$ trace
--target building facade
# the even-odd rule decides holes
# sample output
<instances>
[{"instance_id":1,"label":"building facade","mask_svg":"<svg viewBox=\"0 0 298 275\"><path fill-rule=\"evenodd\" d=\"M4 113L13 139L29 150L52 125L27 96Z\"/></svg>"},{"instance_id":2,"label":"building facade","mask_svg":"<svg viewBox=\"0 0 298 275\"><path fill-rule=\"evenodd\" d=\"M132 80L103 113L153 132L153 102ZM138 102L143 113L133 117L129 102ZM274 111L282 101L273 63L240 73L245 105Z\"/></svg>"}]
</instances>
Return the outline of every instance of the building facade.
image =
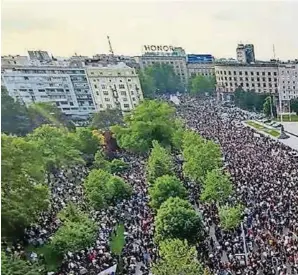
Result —
<instances>
[{"instance_id":1,"label":"building facade","mask_svg":"<svg viewBox=\"0 0 298 275\"><path fill-rule=\"evenodd\" d=\"M280 103L285 111L288 112L290 111L289 107L290 107L290 100L298 97L298 61L294 61L296 62L291 62L284 64L279 64L278 68L279 82L279 86L278 84L279 89Z\"/></svg>"},{"instance_id":2,"label":"building facade","mask_svg":"<svg viewBox=\"0 0 298 275\"><path fill-rule=\"evenodd\" d=\"M237 48L236 49L237 58L238 62L242 63L246 63L251 64L249 63L254 63L255 61L254 45L252 44L238 44Z\"/></svg>"},{"instance_id":3,"label":"building facade","mask_svg":"<svg viewBox=\"0 0 298 275\"><path fill-rule=\"evenodd\" d=\"M268 93L278 95L278 85L279 81L278 76L278 63L264 63L252 64L230 63L217 63L215 66L215 73L217 85L217 92L223 97L230 98L231 93L233 93L238 87L242 87L243 91L250 91L252 90L258 93Z\"/></svg>"},{"instance_id":4,"label":"building facade","mask_svg":"<svg viewBox=\"0 0 298 275\"><path fill-rule=\"evenodd\" d=\"M180 47L162 46L157 46L151 45L153 46L144 46L145 49L149 49L143 55L137 58L140 64L140 68L143 69L154 64L166 64L171 65L173 69L175 74L179 77L182 84L187 88L188 78L188 74L185 50ZM167 51L164 51L166 47L167 47Z\"/></svg>"},{"instance_id":5,"label":"building facade","mask_svg":"<svg viewBox=\"0 0 298 275\"><path fill-rule=\"evenodd\" d=\"M22 56L18 55L14 56L13 55L9 55L7 56L1 56L1 65L4 66L16 66L21 65L19 66L29 65L30 63L29 58L26 56Z\"/></svg>"},{"instance_id":6,"label":"building facade","mask_svg":"<svg viewBox=\"0 0 298 275\"><path fill-rule=\"evenodd\" d=\"M37 60L43 62L47 62L52 60L52 59L49 53L46 51L36 50L38 51L28 51L28 53L30 60Z\"/></svg>"},{"instance_id":7,"label":"building facade","mask_svg":"<svg viewBox=\"0 0 298 275\"><path fill-rule=\"evenodd\" d=\"M113 65L92 67L87 67L86 69L91 88L94 95L96 107L99 110L111 109L118 108L124 112L130 111L136 107L143 99L143 95L139 79L135 69L128 66L123 63L118 63L117 65Z\"/></svg>"},{"instance_id":8,"label":"building facade","mask_svg":"<svg viewBox=\"0 0 298 275\"><path fill-rule=\"evenodd\" d=\"M188 76L191 78L200 75L209 77L215 75L214 64L214 58L212 55L208 54L191 54L187 55L187 62Z\"/></svg>"},{"instance_id":9,"label":"building facade","mask_svg":"<svg viewBox=\"0 0 298 275\"><path fill-rule=\"evenodd\" d=\"M37 67L31 66L17 66L12 69L10 68L2 68L2 81L9 93L13 98L18 99L28 105L35 102L55 102L58 108L60 108L63 113L76 117L85 117L96 111L96 107L94 99L85 70L84 68L72 68L68 67L42 66Z\"/></svg>"}]
</instances>

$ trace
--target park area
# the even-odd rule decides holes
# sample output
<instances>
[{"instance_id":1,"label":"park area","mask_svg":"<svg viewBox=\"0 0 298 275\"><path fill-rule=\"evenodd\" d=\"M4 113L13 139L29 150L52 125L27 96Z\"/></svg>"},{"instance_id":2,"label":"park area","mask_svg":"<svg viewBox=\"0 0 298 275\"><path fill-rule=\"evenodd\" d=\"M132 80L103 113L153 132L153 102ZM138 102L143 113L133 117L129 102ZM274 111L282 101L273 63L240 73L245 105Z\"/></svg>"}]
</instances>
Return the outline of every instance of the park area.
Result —
<instances>
[{"instance_id":1,"label":"park area","mask_svg":"<svg viewBox=\"0 0 298 275\"><path fill-rule=\"evenodd\" d=\"M256 130L260 132L262 132L271 136L275 138L279 137L280 133L280 131L267 126L265 126L265 125L255 121L250 120L245 123L250 126Z\"/></svg>"}]
</instances>

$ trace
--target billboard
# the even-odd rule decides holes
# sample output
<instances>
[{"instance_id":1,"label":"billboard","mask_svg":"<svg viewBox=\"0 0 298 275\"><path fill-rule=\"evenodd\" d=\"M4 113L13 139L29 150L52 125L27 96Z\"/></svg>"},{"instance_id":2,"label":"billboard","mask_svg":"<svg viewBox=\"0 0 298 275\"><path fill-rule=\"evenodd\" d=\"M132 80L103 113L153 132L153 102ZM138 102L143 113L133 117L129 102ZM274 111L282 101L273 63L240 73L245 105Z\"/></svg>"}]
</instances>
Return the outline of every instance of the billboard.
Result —
<instances>
[{"instance_id":1,"label":"billboard","mask_svg":"<svg viewBox=\"0 0 298 275\"><path fill-rule=\"evenodd\" d=\"M187 57L187 62L190 63L212 63L214 59L214 57L210 54L188 54Z\"/></svg>"}]
</instances>

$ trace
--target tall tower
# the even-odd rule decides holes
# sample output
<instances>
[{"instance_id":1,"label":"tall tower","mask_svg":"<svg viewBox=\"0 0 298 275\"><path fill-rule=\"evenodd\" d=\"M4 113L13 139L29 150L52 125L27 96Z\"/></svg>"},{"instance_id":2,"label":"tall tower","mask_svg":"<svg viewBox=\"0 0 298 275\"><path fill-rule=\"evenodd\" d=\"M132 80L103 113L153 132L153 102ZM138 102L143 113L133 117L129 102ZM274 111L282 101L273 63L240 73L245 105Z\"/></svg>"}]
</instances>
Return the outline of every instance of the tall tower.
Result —
<instances>
[{"instance_id":1,"label":"tall tower","mask_svg":"<svg viewBox=\"0 0 298 275\"><path fill-rule=\"evenodd\" d=\"M110 43L110 38L111 37L107 36L109 46L109 50L112 55L113 56L114 56L114 52L112 48L111 41Z\"/></svg>"}]
</instances>

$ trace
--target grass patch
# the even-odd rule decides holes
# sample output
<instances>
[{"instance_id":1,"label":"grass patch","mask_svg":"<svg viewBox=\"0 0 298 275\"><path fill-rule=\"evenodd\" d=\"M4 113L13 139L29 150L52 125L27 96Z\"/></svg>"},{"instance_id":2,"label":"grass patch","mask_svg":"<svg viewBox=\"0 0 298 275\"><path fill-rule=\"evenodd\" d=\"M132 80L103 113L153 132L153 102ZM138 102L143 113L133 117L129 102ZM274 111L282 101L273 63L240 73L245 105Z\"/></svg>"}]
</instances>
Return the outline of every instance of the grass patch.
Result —
<instances>
[{"instance_id":1,"label":"grass patch","mask_svg":"<svg viewBox=\"0 0 298 275\"><path fill-rule=\"evenodd\" d=\"M43 255L45 259L45 265L48 272L55 271L53 272L57 271L59 266L61 265L63 258L62 256L58 255L58 253L53 250L49 244L38 247L35 247L31 245L26 248L26 250L28 253L33 252L35 252L38 256Z\"/></svg>"},{"instance_id":2,"label":"grass patch","mask_svg":"<svg viewBox=\"0 0 298 275\"><path fill-rule=\"evenodd\" d=\"M282 116L283 121L286 122L298 122L298 115L294 114L290 115L288 114L286 114ZM275 120L277 121L281 121L280 116L279 114Z\"/></svg>"},{"instance_id":3,"label":"grass patch","mask_svg":"<svg viewBox=\"0 0 298 275\"><path fill-rule=\"evenodd\" d=\"M266 127L265 126L254 121L248 121L245 123L256 129L263 132L268 134L274 137L279 137L280 133L279 131Z\"/></svg>"}]
</instances>

